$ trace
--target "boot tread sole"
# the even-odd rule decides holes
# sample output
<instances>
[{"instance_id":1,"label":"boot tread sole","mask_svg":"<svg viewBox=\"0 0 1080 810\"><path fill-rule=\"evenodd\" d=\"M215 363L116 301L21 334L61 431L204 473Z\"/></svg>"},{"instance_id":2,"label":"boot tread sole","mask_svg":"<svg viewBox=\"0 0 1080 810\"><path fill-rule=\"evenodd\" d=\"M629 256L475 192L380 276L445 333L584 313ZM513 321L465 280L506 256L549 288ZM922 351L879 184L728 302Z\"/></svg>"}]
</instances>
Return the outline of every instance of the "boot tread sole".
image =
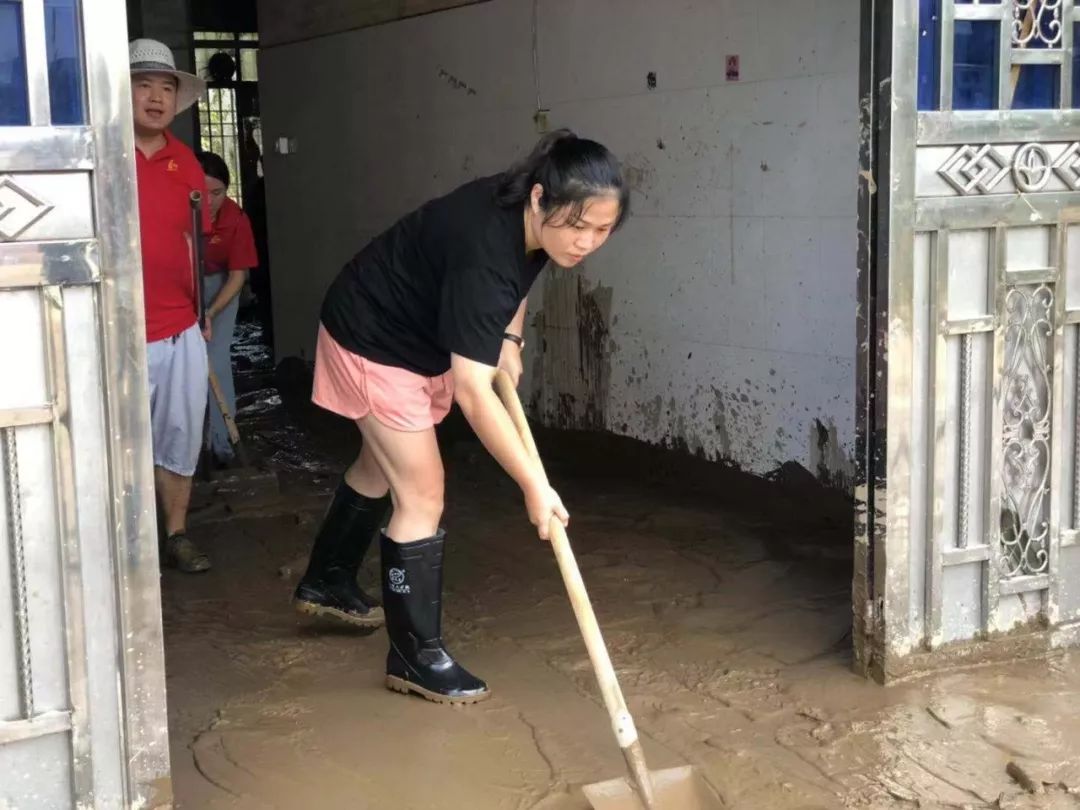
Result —
<instances>
[{"instance_id":1,"label":"boot tread sole","mask_svg":"<svg viewBox=\"0 0 1080 810\"><path fill-rule=\"evenodd\" d=\"M490 689L475 695L465 696L450 696L431 691L397 676L386 675L386 686L389 690L403 694L414 694L431 702L444 705L468 705L478 703L490 698L492 694Z\"/></svg>"},{"instance_id":2,"label":"boot tread sole","mask_svg":"<svg viewBox=\"0 0 1080 810\"><path fill-rule=\"evenodd\" d=\"M368 615L364 616L358 616L339 609L295 598L293 603L296 611L303 615L318 617L330 617L353 626L367 628L379 628L385 625L385 617L382 607L372 607Z\"/></svg>"},{"instance_id":3,"label":"boot tread sole","mask_svg":"<svg viewBox=\"0 0 1080 810\"><path fill-rule=\"evenodd\" d=\"M170 560L167 565L168 567L186 574L195 574L208 572L212 569L212 565L208 562L204 564L185 564Z\"/></svg>"}]
</instances>

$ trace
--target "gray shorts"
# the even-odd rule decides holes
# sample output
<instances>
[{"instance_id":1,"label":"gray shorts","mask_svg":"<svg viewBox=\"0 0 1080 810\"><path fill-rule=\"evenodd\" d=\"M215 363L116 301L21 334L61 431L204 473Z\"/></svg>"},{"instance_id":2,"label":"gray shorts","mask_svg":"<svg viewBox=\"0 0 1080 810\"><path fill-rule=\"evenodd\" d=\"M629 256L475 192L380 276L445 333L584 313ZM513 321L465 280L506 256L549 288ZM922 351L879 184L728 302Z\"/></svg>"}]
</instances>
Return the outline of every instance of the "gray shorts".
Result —
<instances>
[{"instance_id":1,"label":"gray shorts","mask_svg":"<svg viewBox=\"0 0 1080 810\"><path fill-rule=\"evenodd\" d=\"M182 476L192 476L196 469L203 438L203 429L208 390L208 372L206 344L197 324L174 337L147 344L152 437L154 465Z\"/></svg>"}]
</instances>

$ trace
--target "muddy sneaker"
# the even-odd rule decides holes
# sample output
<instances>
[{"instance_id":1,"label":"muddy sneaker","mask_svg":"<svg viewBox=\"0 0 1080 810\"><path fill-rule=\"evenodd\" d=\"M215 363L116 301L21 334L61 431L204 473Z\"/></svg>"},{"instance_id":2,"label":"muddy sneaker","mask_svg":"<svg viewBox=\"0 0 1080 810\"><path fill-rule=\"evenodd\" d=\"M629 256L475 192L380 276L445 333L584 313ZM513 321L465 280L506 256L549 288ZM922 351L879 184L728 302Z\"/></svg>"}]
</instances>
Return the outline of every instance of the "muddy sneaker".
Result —
<instances>
[{"instance_id":1,"label":"muddy sneaker","mask_svg":"<svg viewBox=\"0 0 1080 810\"><path fill-rule=\"evenodd\" d=\"M208 571L211 567L211 563L208 557L183 533L177 533L166 539L165 552L167 564L185 573L198 573Z\"/></svg>"},{"instance_id":2,"label":"muddy sneaker","mask_svg":"<svg viewBox=\"0 0 1080 810\"><path fill-rule=\"evenodd\" d=\"M384 612L377 602L360 588L356 581L356 572L341 568L330 568L322 573L319 579L307 577L301 581L294 595L293 603L296 610L303 615L333 618L354 626L373 629L381 628L385 624Z\"/></svg>"}]
</instances>

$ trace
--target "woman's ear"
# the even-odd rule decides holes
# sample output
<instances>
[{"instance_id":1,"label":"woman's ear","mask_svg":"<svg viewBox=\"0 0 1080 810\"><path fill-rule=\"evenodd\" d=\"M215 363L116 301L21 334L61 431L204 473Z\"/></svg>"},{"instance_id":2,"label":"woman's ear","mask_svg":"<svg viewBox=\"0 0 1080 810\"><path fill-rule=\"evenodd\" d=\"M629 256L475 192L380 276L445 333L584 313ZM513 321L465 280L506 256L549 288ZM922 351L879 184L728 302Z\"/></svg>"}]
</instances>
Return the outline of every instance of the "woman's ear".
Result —
<instances>
[{"instance_id":1,"label":"woman's ear","mask_svg":"<svg viewBox=\"0 0 1080 810\"><path fill-rule=\"evenodd\" d=\"M541 202L544 194L544 189L542 185L537 182L532 188L530 194L530 208L534 214L539 215L542 210Z\"/></svg>"}]
</instances>

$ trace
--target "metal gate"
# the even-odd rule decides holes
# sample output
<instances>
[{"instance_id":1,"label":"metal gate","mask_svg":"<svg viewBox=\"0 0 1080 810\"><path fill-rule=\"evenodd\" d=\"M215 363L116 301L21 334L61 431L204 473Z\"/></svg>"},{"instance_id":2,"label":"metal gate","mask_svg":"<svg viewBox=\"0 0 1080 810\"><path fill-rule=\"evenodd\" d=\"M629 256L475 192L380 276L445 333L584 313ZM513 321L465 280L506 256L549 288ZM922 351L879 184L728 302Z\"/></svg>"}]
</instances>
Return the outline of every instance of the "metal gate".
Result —
<instances>
[{"instance_id":1,"label":"metal gate","mask_svg":"<svg viewBox=\"0 0 1080 810\"><path fill-rule=\"evenodd\" d=\"M1080 6L1072 0L864 0L860 225L859 422L855 604L857 665L882 680L946 663L1039 653L1080 639L1080 410L1080 128L1073 44L1080 27Z\"/></svg>"},{"instance_id":2,"label":"metal gate","mask_svg":"<svg viewBox=\"0 0 1080 810\"><path fill-rule=\"evenodd\" d=\"M124 2L96 0L84 15L76 0L24 0L0 3L0 50L7 59L0 87L0 391L0 809L169 807L170 795L154 503L149 437L142 299Z\"/></svg>"}]
</instances>

